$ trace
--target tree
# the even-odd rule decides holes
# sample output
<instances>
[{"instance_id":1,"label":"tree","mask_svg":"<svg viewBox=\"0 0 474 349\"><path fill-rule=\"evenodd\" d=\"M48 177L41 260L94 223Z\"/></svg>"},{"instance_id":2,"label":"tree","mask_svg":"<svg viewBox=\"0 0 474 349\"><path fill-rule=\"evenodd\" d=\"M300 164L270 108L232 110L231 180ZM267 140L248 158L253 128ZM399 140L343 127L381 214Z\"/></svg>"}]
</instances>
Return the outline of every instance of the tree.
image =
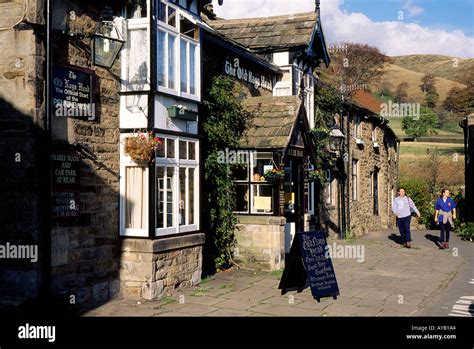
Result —
<instances>
[{"instance_id":1,"label":"tree","mask_svg":"<svg viewBox=\"0 0 474 349\"><path fill-rule=\"evenodd\" d=\"M408 95L407 88L408 90L409 85L407 82L403 81L397 87L395 91L395 95L394 97L396 102L399 103L403 103L407 101Z\"/></svg>"},{"instance_id":2,"label":"tree","mask_svg":"<svg viewBox=\"0 0 474 349\"><path fill-rule=\"evenodd\" d=\"M420 87L423 93L425 93L425 94L434 89L435 89L435 77L431 74L427 74L423 76L421 80L422 84L421 83Z\"/></svg>"},{"instance_id":3,"label":"tree","mask_svg":"<svg viewBox=\"0 0 474 349\"><path fill-rule=\"evenodd\" d=\"M470 86L463 88L455 86L450 89L443 104L444 108L449 111L463 116L468 114L472 112L472 108L474 108L474 87Z\"/></svg>"},{"instance_id":4,"label":"tree","mask_svg":"<svg viewBox=\"0 0 474 349\"><path fill-rule=\"evenodd\" d=\"M389 81L385 80L383 80L378 89L379 94L382 96L387 96L392 95L393 91L393 86Z\"/></svg>"},{"instance_id":5,"label":"tree","mask_svg":"<svg viewBox=\"0 0 474 349\"><path fill-rule=\"evenodd\" d=\"M439 95L437 92L435 87L433 87L433 89L428 92L425 97L425 106L429 108L435 108L437 103L439 99Z\"/></svg>"},{"instance_id":6,"label":"tree","mask_svg":"<svg viewBox=\"0 0 474 349\"><path fill-rule=\"evenodd\" d=\"M230 267L233 263L232 257L235 244L234 232L236 225L236 219L233 210L235 188L230 167L226 164L219 161L219 152L227 148L236 148L245 131L251 124L252 114L246 111L242 105L240 96L242 92L240 86L236 84L228 77L220 76L214 78L208 94L203 103L206 117L203 123L204 175L205 185L203 189L206 207L204 221L207 236L204 254L206 272L213 273L217 269L224 269Z\"/></svg>"},{"instance_id":7,"label":"tree","mask_svg":"<svg viewBox=\"0 0 474 349\"><path fill-rule=\"evenodd\" d=\"M327 82L331 83L335 87L343 92L348 96L352 96L356 90L363 89L367 89L370 84L380 78L383 74L383 65L391 59L380 52L377 48L366 45L355 43L344 43L339 45L345 49L336 52L332 57L332 61L331 68L333 75Z\"/></svg>"},{"instance_id":8,"label":"tree","mask_svg":"<svg viewBox=\"0 0 474 349\"><path fill-rule=\"evenodd\" d=\"M425 168L429 186L430 193L432 196L435 194L437 187L439 183L439 178L442 171L444 160L441 155L437 147L433 147L428 149L427 148L428 156L426 160L425 159L425 164L424 168Z\"/></svg>"},{"instance_id":9,"label":"tree","mask_svg":"<svg viewBox=\"0 0 474 349\"><path fill-rule=\"evenodd\" d=\"M404 117L402 120L402 129L408 136L416 138L423 137L437 133L435 129L438 122L438 117L431 109L424 107L420 108L421 115L419 119L414 118L410 116Z\"/></svg>"}]
</instances>

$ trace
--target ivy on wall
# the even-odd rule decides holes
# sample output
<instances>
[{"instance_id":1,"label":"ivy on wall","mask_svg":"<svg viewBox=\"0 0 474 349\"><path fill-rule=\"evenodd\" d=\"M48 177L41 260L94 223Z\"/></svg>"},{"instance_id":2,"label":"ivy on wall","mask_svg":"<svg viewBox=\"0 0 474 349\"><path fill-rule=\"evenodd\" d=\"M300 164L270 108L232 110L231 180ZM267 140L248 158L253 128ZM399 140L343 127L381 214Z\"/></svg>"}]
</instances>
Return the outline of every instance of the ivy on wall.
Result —
<instances>
[{"instance_id":1,"label":"ivy on wall","mask_svg":"<svg viewBox=\"0 0 474 349\"><path fill-rule=\"evenodd\" d=\"M235 188L230 165L221 161L219 154L227 148L232 149L238 148L238 143L251 123L252 114L246 111L242 105L242 91L239 85L235 83L229 77L219 76L212 79L212 84L203 103L206 117L203 123L203 142L204 174L203 193L205 206L203 224L207 236L204 251L204 271L209 274L213 273L218 269L225 269L231 267L234 263L232 257L235 244L235 238L234 231L236 227L236 218L233 212L235 193Z\"/></svg>"}]
</instances>

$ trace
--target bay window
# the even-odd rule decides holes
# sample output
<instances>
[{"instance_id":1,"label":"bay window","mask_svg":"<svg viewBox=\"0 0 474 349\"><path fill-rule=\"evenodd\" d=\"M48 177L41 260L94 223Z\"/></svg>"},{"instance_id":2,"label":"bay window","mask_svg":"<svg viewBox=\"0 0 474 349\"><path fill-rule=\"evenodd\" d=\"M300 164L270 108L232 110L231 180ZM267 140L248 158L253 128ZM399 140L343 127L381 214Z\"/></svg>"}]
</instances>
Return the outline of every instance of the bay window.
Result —
<instances>
[{"instance_id":1,"label":"bay window","mask_svg":"<svg viewBox=\"0 0 474 349\"><path fill-rule=\"evenodd\" d=\"M199 73L199 28L191 16L182 11L179 7L160 1L158 18L157 71L158 88L160 91L188 98L197 100L199 95L198 87Z\"/></svg>"},{"instance_id":2,"label":"bay window","mask_svg":"<svg viewBox=\"0 0 474 349\"><path fill-rule=\"evenodd\" d=\"M274 169L273 154L270 152L262 152L248 151L247 156L239 157L246 162L232 165L232 170L236 186L235 187L236 192L234 204L234 211L238 213L261 214L273 214L274 192L274 184L264 179L265 171Z\"/></svg>"},{"instance_id":3,"label":"bay window","mask_svg":"<svg viewBox=\"0 0 474 349\"><path fill-rule=\"evenodd\" d=\"M197 148L198 144L196 140L173 136L161 135L157 135L163 140L163 144L157 152L156 165L156 235L166 235L198 230L198 219L197 215L199 202L197 196L199 185L199 168L197 158Z\"/></svg>"}]
</instances>

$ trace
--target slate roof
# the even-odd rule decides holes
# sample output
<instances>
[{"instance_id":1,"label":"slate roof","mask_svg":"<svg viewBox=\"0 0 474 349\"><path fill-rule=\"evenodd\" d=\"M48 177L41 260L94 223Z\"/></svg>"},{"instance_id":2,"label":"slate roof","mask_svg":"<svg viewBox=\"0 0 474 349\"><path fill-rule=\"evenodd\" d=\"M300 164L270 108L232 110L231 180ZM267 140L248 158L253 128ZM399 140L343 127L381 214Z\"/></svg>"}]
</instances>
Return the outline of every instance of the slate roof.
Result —
<instances>
[{"instance_id":1,"label":"slate roof","mask_svg":"<svg viewBox=\"0 0 474 349\"><path fill-rule=\"evenodd\" d=\"M241 148L258 149L270 148L277 149L286 147L288 143L300 109L301 101L298 96L266 96L262 97L255 97L247 98L243 103L244 107L255 115L252 127L248 129L246 135L241 139L240 144Z\"/></svg>"},{"instance_id":2,"label":"slate roof","mask_svg":"<svg viewBox=\"0 0 474 349\"><path fill-rule=\"evenodd\" d=\"M370 116L375 118L380 121L383 121L383 127L391 134L394 139L398 141L399 139L393 130L389 125L389 120L387 120L381 116L380 117L380 113L381 107L380 106L382 102L376 98L369 92L365 90L357 90L354 94L349 102L374 114Z\"/></svg>"},{"instance_id":3,"label":"slate roof","mask_svg":"<svg viewBox=\"0 0 474 349\"><path fill-rule=\"evenodd\" d=\"M250 18L226 20L213 20L206 22L214 29L244 46L254 51L263 50L273 50L281 48L303 47L307 47L311 40L312 34L316 24L316 12L303 13L290 15L256 18Z\"/></svg>"}]
</instances>

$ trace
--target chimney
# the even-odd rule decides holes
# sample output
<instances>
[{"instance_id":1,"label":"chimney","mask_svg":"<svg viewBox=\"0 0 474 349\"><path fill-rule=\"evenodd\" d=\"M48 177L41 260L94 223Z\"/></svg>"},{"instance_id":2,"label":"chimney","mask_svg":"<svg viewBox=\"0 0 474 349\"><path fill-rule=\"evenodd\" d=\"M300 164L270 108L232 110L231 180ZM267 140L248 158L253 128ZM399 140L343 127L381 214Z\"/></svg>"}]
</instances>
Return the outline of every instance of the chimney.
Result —
<instances>
[{"instance_id":1,"label":"chimney","mask_svg":"<svg viewBox=\"0 0 474 349\"><path fill-rule=\"evenodd\" d=\"M320 18L320 0L315 0L315 8L316 16L319 21Z\"/></svg>"}]
</instances>

